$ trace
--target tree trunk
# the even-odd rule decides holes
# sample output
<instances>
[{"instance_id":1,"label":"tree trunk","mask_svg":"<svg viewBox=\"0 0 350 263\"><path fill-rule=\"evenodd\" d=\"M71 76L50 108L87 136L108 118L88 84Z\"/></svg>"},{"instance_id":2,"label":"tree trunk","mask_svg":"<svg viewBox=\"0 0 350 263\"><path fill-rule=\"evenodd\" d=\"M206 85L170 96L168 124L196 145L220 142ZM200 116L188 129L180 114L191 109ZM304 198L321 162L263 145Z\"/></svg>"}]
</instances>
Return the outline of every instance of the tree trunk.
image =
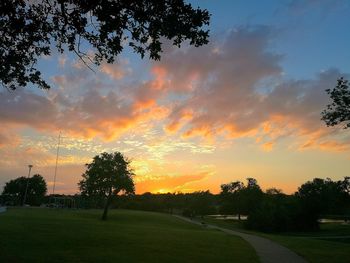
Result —
<instances>
[{"instance_id":1,"label":"tree trunk","mask_svg":"<svg viewBox=\"0 0 350 263\"><path fill-rule=\"evenodd\" d=\"M106 220L107 218L108 208L110 203L112 191L112 189L110 189L109 193L106 199L104 210L102 217L102 220Z\"/></svg>"}]
</instances>

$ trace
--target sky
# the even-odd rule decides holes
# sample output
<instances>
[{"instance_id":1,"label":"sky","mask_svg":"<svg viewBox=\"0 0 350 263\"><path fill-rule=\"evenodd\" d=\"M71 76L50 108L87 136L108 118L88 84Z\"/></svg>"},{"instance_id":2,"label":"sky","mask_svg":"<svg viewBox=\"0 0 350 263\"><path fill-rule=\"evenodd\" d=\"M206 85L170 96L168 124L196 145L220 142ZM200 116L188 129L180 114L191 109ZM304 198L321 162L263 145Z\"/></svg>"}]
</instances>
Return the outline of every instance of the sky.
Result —
<instances>
[{"instance_id":1,"label":"sky","mask_svg":"<svg viewBox=\"0 0 350 263\"><path fill-rule=\"evenodd\" d=\"M349 77L350 69L350 16L350 0L306 0L222 1L199 0L190 2L193 6L208 9L211 15L209 44L198 48L185 45L179 49L165 41L161 60L156 62L141 58L126 49L113 65L104 63L93 72L72 54L54 54L40 59L39 68L52 87L49 91L28 87L11 92L4 89L0 90L0 192L7 181L28 174L28 163L33 165L32 174L41 174L48 183L48 193L52 193L58 137L60 132L62 137L59 152L56 187L55 193L74 194L78 192L78 183L87 163L99 153L119 151L129 158L135 174L136 192L191 192L205 189L218 194L221 184L251 177L255 178L263 189L274 187L281 189L286 193L293 193L303 183L316 177L337 180L350 175L350 131L338 127L328 127L320 120L322 111L330 101L325 90L334 87L339 76Z\"/></svg>"}]
</instances>

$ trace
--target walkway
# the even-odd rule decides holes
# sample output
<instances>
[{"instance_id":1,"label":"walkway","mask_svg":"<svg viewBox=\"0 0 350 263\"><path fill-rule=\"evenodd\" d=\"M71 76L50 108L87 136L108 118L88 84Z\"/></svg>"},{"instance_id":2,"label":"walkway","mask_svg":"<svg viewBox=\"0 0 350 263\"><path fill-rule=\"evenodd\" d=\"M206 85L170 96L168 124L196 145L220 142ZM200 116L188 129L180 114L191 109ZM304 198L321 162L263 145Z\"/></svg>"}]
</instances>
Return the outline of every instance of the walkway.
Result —
<instances>
[{"instance_id":1,"label":"walkway","mask_svg":"<svg viewBox=\"0 0 350 263\"><path fill-rule=\"evenodd\" d=\"M253 235L231 230L212 225L205 225L209 228L220 230L228 234L239 236L248 242L256 251L262 263L307 263L307 261L292 251L268 239ZM199 222L180 216L175 215L176 217L191 223L199 225L203 225Z\"/></svg>"}]
</instances>

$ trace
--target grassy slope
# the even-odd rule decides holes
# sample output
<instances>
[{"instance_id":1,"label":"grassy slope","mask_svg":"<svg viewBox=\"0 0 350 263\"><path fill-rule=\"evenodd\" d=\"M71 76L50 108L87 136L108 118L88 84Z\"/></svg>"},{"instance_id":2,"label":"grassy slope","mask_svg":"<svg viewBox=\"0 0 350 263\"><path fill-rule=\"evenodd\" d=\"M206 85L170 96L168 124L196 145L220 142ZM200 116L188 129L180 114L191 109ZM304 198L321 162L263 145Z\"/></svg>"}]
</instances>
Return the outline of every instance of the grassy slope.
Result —
<instances>
[{"instance_id":1,"label":"grassy slope","mask_svg":"<svg viewBox=\"0 0 350 263\"><path fill-rule=\"evenodd\" d=\"M91 210L73 211L41 209L10 209L9 211L0 215L0 261L5 262L258 262L255 252L246 242L237 237L227 235L218 231L209 230L189 224L171 216L163 214L146 212L115 210L110 212L108 221L104 222L99 219L101 211Z\"/></svg>"},{"instance_id":2,"label":"grassy slope","mask_svg":"<svg viewBox=\"0 0 350 263\"><path fill-rule=\"evenodd\" d=\"M279 243L291 249L312 263L350 263L350 238L336 239L327 239L327 236L350 236L350 225L328 224L321 224L321 231L317 232L296 233L274 234L266 234L250 231L243 231L245 232L263 236ZM236 230L242 231L242 228L238 222L231 221L210 219L209 218L205 220L209 223ZM313 238L317 236L322 238Z\"/></svg>"}]
</instances>

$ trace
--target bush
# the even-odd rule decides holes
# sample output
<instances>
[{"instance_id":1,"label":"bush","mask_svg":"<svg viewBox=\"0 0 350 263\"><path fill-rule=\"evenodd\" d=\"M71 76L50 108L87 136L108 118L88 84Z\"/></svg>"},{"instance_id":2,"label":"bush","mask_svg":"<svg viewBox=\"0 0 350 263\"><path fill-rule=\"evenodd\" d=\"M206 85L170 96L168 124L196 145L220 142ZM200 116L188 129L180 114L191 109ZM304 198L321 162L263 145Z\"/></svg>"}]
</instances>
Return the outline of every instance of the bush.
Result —
<instances>
[{"instance_id":1,"label":"bush","mask_svg":"<svg viewBox=\"0 0 350 263\"><path fill-rule=\"evenodd\" d=\"M272 196L265 194L264 199L260 206L249 215L245 224L246 229L252 229L265 232L275 232L298 231L313 231L319 229L318 220L318 214L311 209L308 209L299 199L294 196L288 196L280 194Z\"/></svg>"}]
</instances>

